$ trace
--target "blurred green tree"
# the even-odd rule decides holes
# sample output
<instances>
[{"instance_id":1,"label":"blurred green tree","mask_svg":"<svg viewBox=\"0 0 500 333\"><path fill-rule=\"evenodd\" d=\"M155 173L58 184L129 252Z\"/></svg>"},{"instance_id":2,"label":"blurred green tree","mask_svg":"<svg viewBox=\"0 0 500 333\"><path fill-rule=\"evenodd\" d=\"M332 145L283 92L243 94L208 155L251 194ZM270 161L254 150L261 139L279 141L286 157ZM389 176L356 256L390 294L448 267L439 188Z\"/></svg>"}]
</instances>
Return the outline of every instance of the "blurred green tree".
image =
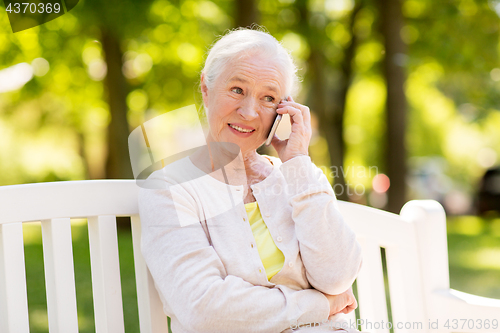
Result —
<instances>
[{"instance_id":1,"label":"blurred green tree","mask_svg":"<svg viewBox=\"0 0 500 333\"><path fill-rule=\"evenodd\" d=\"M4 184L72 179L112 177L112 168L126 173L129 165L125 134L146 120L168 110L200 101L197 84L204 53L217 36L229 28L258 21L293 51L304 79L300 100L311 107L318 120L319 135L315 136L311 152L324 165L337 171L334 184L364 185L369 191L373 175L359 176L346 170L353 166L378 166L381 172L391 174L383 152L391 150L384 139L390 132L384 113L384 105L389 105L384 76L385 40L381 28L383 21L378 0L305 1L265 0L243 2L231 1L152 0L143 2L107 3L86 0L77 5L70 13L41 26L15 34L10 33L6 16L0 17L0 64L4 68L22 62L31 63L35 69L35 77L19 90L3 94L0 108L2 121L1 180ZM409 169L414 170L413 157L439 155L449 164L449 175L471 192L474 182L485 168L477 162L477 151L483 146L500 155L496 131L500 73L498 62L498 1L462 1L438 3L428 0L406 0L399 2L403 15L402 27L392 31L395 36L399 35L407 49L406 55L398 58L407 77L404 89L408 102L408 126L405 135ZM247 18L252 10L257 18L243 23L236 22ZM392 188L405 182L395 180L390 174ZM346 190L338 197L347 199ZM243 8L249 4L253 7L251 11Z\"/></svg>"},{"instance_id":2,"label":"blurred green tree","mask_svg":"<svg viewBox=\"0 0 500 333\"><path fill-rule=\"evenodd\" d=\"M406 123L407 105L404 87L406 79L405 62L407 61L406 46L401 37L400 32L404 25L401 4L401 0L380 0L378 6L380 15L381 31L384 41L385 53L383 65L386 88L386 133L385 156L385 168L391 183L388 192L387 210L398 214L407 200L406 191L407 161L406 144Z\"/></svg>"},{"instance_id":3,"label":"blurred green tree","mask_svg":"<svg viewBox=\"0 0 500 333\"><path fill-rule=\"evenodd\" d=\"M95 25L100 31L100 37L107 71L104 82L110 114L110 121L107 128L107 155L105 171L106 178L117 179L133 178L128 151L128 135L130 131L127 116L127 105L126 101L129 90L128 84L122 70L124 65L123 58L123 39L128 38L137 38L148 25L147 17L136 13L147 13L154 0L138 1L131 0L119 1L113 0L104 2L92 0L83 1L80 11L80 19L84 25Z\"/></svg>"},{"instance_id":4,"label":"blurred green tree","mask_svg":"<svg viewBox=\"0 0 500 333\"><path fill-rule=\"evenodd\" d=\"M235 27L249 27L253 24L258 24L260 19L256 0L242 0L238 1L235 1Z\"/></svg>"}]
</instances>

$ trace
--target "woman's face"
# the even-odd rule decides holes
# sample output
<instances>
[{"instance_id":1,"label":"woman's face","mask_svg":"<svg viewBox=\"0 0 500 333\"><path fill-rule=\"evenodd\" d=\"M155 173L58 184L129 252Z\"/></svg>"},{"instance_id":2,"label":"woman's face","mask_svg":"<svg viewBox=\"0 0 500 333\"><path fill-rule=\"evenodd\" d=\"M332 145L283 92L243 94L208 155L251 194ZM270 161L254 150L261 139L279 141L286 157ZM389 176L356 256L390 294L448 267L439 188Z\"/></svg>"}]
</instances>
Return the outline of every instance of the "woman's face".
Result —
<instances>
[{"instance_id":1,"label":"woman's face","mask_svg":"<svg viewBox=\"0 0 500 333\"><path fill-rule=\"evenodd\" d=\"M202 75L201 82L201 88L204 102L208 112L208 120L210 128L210 139L219 142L229 142L237 144L243 153L257 149L266 139L276 115L276 109L284 94L284 79L276 62L257 55L251 55L242 59L234 60L226 65L225 69L216 80L212 89L208 89Z\"/></svg>"}]
</instances>

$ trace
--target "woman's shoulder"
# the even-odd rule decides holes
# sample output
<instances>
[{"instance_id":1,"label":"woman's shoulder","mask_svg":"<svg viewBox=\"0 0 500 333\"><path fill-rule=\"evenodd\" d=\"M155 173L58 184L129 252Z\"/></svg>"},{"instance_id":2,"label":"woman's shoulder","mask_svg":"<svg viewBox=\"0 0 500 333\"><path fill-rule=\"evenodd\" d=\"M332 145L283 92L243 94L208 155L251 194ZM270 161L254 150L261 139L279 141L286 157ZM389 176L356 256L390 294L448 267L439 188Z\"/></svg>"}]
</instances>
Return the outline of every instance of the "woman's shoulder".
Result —
<instances>
[{"instance_id":1,"label":"woman's shoulder","mask_svg":"<svg viewBox=\"0 0 500 333\"><path fill-rule=\"evenodd\" d=\"M187 156L172 162L154 171L144 180L140 182L139 201L143 206L157 201L156 200L171 200L175 192L176 201L183 199L193 203L193 193L192 186L189 185L193 179L198 178L204 174L195 167Z\"/></svg>"},{"instance_id":2,"label":"woman's shoulder","mask_svg":"<svg viewBox=\"0 0 500 333\"><path fill-rule=\"evenodd\" d=\"M171 185L181 184L193 179L197 178L203 175L203 173L193 165L188 156L185 157L170 163L152 172L144 181L145 185L156 185L161 184L160 188L164 188L165 185ZM157 186L153 186L154 189ZM145 186L147 188L149 187Z\"/></svg>"}]
</instances>

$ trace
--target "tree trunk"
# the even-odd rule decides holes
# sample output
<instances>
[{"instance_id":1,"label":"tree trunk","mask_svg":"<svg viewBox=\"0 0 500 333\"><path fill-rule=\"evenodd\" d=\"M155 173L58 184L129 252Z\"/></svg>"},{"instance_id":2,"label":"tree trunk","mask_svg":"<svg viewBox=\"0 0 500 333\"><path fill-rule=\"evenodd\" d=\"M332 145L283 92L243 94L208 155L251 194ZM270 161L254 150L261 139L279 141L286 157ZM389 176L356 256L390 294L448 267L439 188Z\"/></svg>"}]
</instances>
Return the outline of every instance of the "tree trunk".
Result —
<instances>
[{"instance_id":1,"label":"tree trunk","mask_svg":"<svg viewBox=\"0 0 500 333\"><path fill-rule=\"evenodd\" d=\"M346 109L347 95L352 81L353 73L352 62L354 58L357 44L356 36L354 33L354 27L356 16L362 7L361 0L357 0L355 5L350 15L349 32L352 36L350 42L346 47L344 51L344 57L341 65L342 75L337 93L338 97L338 103L336 108L330 111L334 114L333 119L330 119L330 124L324 123L331 126L330 133L328 133L328 129L322 129L328 142L331 164L339 169L337 184L341 184L344 191L338 196L338 199L347 201L349 199L348 194L348 187L344 175L344 162L346 146L344 139L344 127L343 122Z\"/></svg>"},{"instance_id":2,"label":"tree trunk","mask_svg":"<svg viewBox=\"0 0 500 333\"><path fill-rule=\"evenodd\" d=\"M85 149L85 136L83 132L82 132L80 128L78 128L76 132L78 140L78 148L79 154L82 160L84 168L84 179L91 179L91 170L89 163L89 159Z\"/></svg>"},{"instance_id":3,"label":"tree trunk","mask_svg":"<svg viewBox=\"0 0 500 333\"><path fill-rule=\"evenodd\" d=\"M406 48L400 36L400 32L403 25L403 19L401 7L401 2L398 0L379 0L380 7L381 31L385 39L385 48L384 71L386 82L387 93L386 108L386 121L387 125L386 146L385 154L387 175L390 180L390 187L388 191L388 201L387 210L398 214L403 205L406 201L406 154L405 141L406 119L406 110L407 104L404 90L405 76L405 57Z\"/></svg>"},{"instance_id":4,"label":"tree trunk","mask_svg":"<svg viewBox=\"0 0 500 333\"><path fill-rule=\"evenodd\" d=\"M129 125L127 119L127 107L126 103L127 89L127 84L122 71L122 52L120 48L120 42L118 38L114 33L104 27L102 30L102 44L105 55L105 59L107 66L107 74L105 80L105 86L107 91L109 108L111 116L111 120L108 126L107 139L108 152L105 170L107 179L122 179L133 178L129 156L128 145Z\"/></svg>"},{"instance_id":5,"label":"tree trunk","mask_svg":"<svg viewBox=\"0 0 500 333\"><path fill-rule=\"evenodd\" d=\"M330 65L323 53L324 43L330 42L324 31L320 32L312 29L309 23L309 13L306 0L297 1L297 8L301 14L300 28L302 33L310 43L311 52L308 61L309 66L310 90L309 102L319 119L319 127L320 133L324 136L327 141L331 167L336 170L333 182L334 189L338 199L348 201L348 190L343 171L344 165L345 143L343 137L343 125L347 95L353 75L352 62L355 54L356 42L356 37L353 32L355 17L362 7L361 2L357 1L350 16L350 24L349 29L352 37L350 42L344 51L344 58L341 65L342 77L337 87L328 87L325 77L325 73ZM328 95L332 95L336 98L328 98Z\"/></svg>"},{"instance_id":6,"label":"tree trunk","mask_svg":"<svg viewBox=\"0 0 500 333\"><path fill-rule=\"evenodd\" d=\"M259 23L259 17L258 13L257 4L255 0L240 0L236 1L235 0L236 10L235 27L248 27L255 23Z\"/></svg>"},{"instance_id":7,"label":"tree trunk","mask_svg":"<svg viewBox=\"0 0 500 333\"><path fill-rule=\"evenodd\" d=\"M337 95L340 93L327 86L324 72L328 64L321 50L316 47L311 47L311 52L308 61L310 74L308 72L311 82L310 94L309 98L311 107L315 112L319 120L319 132L323 135L327 142L331 168L334 172L335 177L332 184L338 199L348 201L347 189L343 169L345 146L343 139L343 121L344 109L341 102L335 104L327 103L327 93Z\"/></svg>"}]
</instances>

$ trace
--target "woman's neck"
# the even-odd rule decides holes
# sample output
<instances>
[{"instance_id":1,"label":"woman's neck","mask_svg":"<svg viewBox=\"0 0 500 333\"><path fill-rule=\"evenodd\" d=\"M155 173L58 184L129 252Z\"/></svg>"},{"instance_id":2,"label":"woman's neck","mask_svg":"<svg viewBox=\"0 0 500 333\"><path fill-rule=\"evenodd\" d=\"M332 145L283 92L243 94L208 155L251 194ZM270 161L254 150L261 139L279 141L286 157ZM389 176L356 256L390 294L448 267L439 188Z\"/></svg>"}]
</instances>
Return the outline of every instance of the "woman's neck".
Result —
<instances>
[{"instance_id":1,"label":"woman's neck","mask_svg":"<svg viewBox=\"0 0 500 333\"><path fill-rule=\"evenodd\" d=\"M202 160L206 161L211 165L206 167L209 174L211 168L212 172L225 166L226 171L237 179L246 179L246 183L249 185L257 183L263 180L272 172L273 168L272 163L267 159L257 153L256 149L250 150L242 150L235 144L215 141L209 135L207 138L207 148L206 155L199 151L195 159L206 165Z\"/></svg>"},{"instance_id":2,"label":"woman's neck","mask_svg":"<svg viewBox=\"0 0 500 333\"><path fill-rule=\"evenodd\" d=\"M246 170L252 169L254 167L263 160L261 160L262 157L255 151L257 150L252 150L250 151L242 151L242 157L244 165Z\"/></svg>"},{"instance_id":3,"label":"woman's neck","mask_svg":"<svg viewBox=\"0 0 500 333\"><path fill-rule=\"evenodd\" d=\"M257 183L263 180L272 172L273 168L272 164L269 160L262 156L257 153L255 149L251 151L242 152L243 162L245 169L247 180L247 182L249 185Z\"/></svg>"}]
</instances>

